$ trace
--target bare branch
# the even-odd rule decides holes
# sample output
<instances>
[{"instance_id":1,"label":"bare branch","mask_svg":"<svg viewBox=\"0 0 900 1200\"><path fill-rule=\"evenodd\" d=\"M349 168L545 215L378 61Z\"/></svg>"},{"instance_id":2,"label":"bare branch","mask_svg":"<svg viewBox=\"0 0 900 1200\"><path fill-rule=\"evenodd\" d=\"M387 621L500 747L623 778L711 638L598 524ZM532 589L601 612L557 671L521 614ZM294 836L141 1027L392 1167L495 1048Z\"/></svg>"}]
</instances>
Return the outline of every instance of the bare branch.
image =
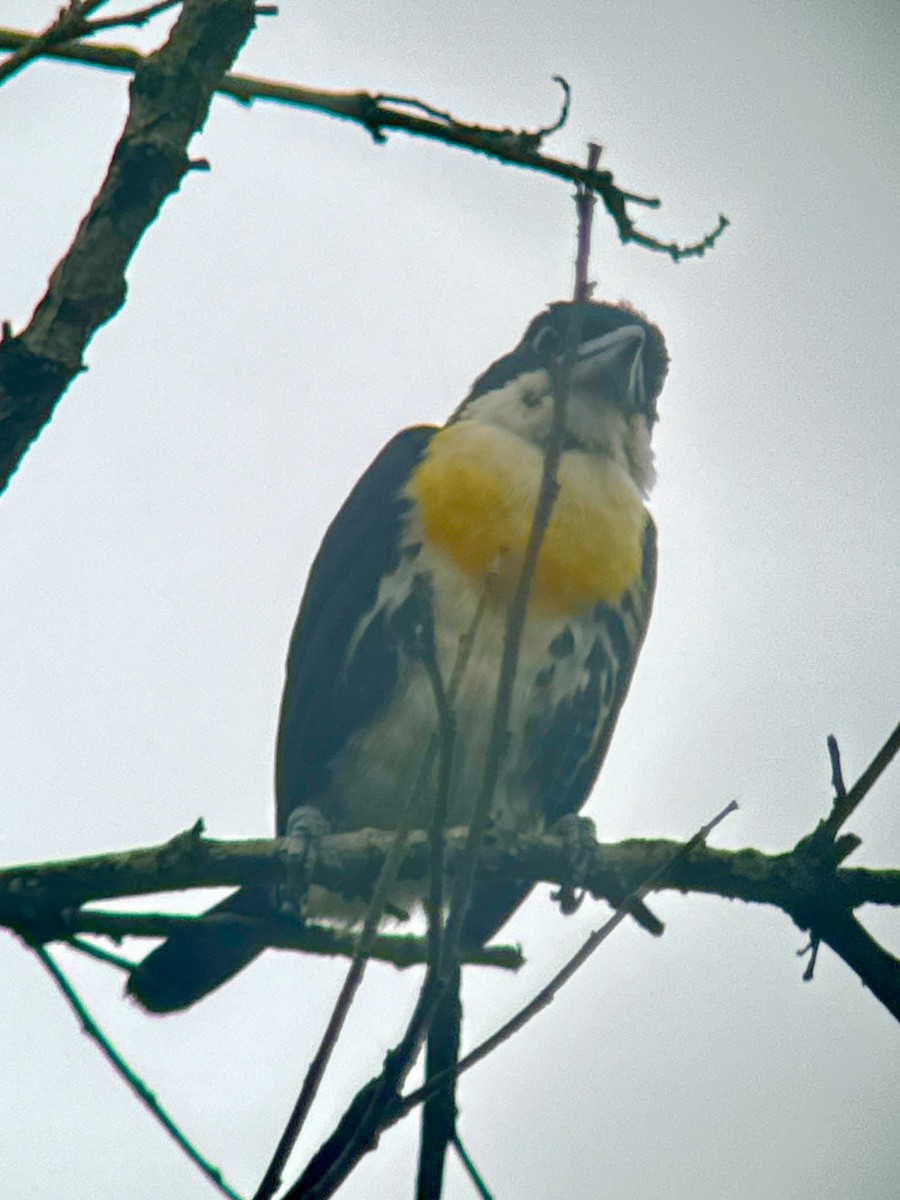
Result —
<instances>
[{"instance_id":1,"label":"bare branch","mask_svg":"<svg viewBox=\"0 0 900 1200\"><path fill-rule=\"evenodd\" d=\"M306 1071L299 1095L253 1200L269 1200L280 1186L283 1169L302 1129L364 975L366 963L377 940L377 929L402 861L408 835L419 814L422 797L430 781L435 759L440 753L438 794L435 805L436 812L429 837L431 904L437 899L437 926L430 915L427 961L431 969L440 947L444 848L443 835L448 801L453 742L452 703L466 667L477 627L483 613L490 581L486 586L471 625L460 645L449 689L445 692L437 662L434 641L432 595L424 575L417 580L419 591L417 627L413 632L413 652L419 655L432 682L438 715L438 733L428 744L414 786L392 836L391 850L385 860L369 904L346 977L314 1057Z\"/></svg>"},{"instance_id":2,"label":"bare branch","mask_svg":"<svg viewBox=\"0 0 900 1200\"><path fill-rule=\"evenodd\" d=\"M715 228L696 242L687 245L661 241L639 230L627 213L629 203L657 209L661 201L619 188L610 171L593 169L541 153L542 140L558 129L568 114L568 93L559 119L540 130L518 130L462 123L443 110L415 98L392 96L366 92L317 89L231 73L221 80L217 90L244 103L262 100L313 110L360 125L377 141L384 141L386 131L395 130L481 153L500 162L530 169L578 184L598 194L616 226L621 241L666 254L674 260L700 256L713 247L730 222L721 215ZM119 71L134 71L143 57L131 47L86 46L80 42L44 47L41 55ZM34 35L16 30L0 28L0 48L14 49L33 43ZM553 78L567 87L558 75Z\"/></svg>"},{"instance_id":3,"label":"bare branch","mask_svg":"<svg viewBox=\"0 0 900 1200\"><path fill-rule=\"evenodd\" d=\"M254 884L275 886L286 879L286 846L282 840L223 842L181 835L162 846L77 860L0 870L0 923L36 940L62 939L85 929L91 914L70 915L67 911L91 900L189 888ZM897 1002L882 991L892 972L874 957L856 955L865 931L837 920L836 914L850 914L865 903L900 907L900 870L821 866L802 841L793 851L771 855L749 848L733 851L701 847L663 873L653 891L697 892L777 907L832 946L892 1012ZM315 866L314 881L332 890L365 895L370 892L394 838L384 831L367 830L324 838ZM485 840L478 866L479 877L560 884L568 878L569 866L563 839L548 835ZM585 871L584 885L593 896L618 903L648 875L670 859L678 844L664 840L633 841L596 846ZM427 833L414 830L406 846L399 877L423 883L427 877L430 855ZM447 833L448 868L452 870L462 854L465 832L457 830ZM835 930L839 945L832 942L829 930Z\"/></svg>"},{"instance_id":4,"label":"bare branch","mask_svg":"<svg viewBox=\"0 0 900 1200\"><path fill-rule=\"evenodd\" d=\"M185 844L181 834L170 842L130 851L0 869L0 926L32 930L35 938L47 940L86 930L67 911L93 901L200 888L260 885L272 888L284 883L287 876L287 846L284 839L218 840L198 837ZM789 909L792 896L804 889L795 850L773 855L751 848L728 850L702 847L666 872L656 884L653 891L693 892ZM371 891L393 842L392 833L371 829L323 837L311 880L329 890L364 899ZM490 834L485 838L478 870L487 879L516 879L525 884L546 883L557 887L572 875L564 840L551 834L496 838ZM585 888L594 898L610 900L615 906L651 872L668 860L680 843L665 839L637 839L607 844L597 843L585 867ZM829 890L851 910L866 904L900 907L900 869L840 868L832 875ZM430 854L427 832L416 830L409 837L397 877L421 885L427 878ZM455 829L446 834L448 868L453 871L464 846L466 830ZM125 922L131 914L115 914ZM87 911L76 919L88 921Z\"/></svg>"},{"instance_id":5,"label":"bare branch","mask_svg":"<svg viewBox=\"0 0 900 1200\"><path fill-rule=\"evenodd\" d=\"M493 1200L492 1196L470 1157L457 1133L453 1137L452 1143L463 1166L481 1200Z\"/></svg>"},{"instance_id":6,"label":"bare branch","mask_svg":"<svg viewBox=\"0 0 900 1200\"><path fill-rule=\"evenodd\" d=\"M587 280L594 195L581 184L576 190L577 240L573 302L568 318L562 353L552 373L552 425L542 462L542 474L522 563L506 616L492 719L479 790L470 819L465 852L454 879L444 943L439 960L429 970L422 993L421 1020L427 1029L436 1015L443 1027L429 1042L428 1075L444 1077L455 1068L461 1017L458 994L461 983L459 952L463 926L475 885L478 861L510 738L508 726L528 608L541 550L559 492L558 473L563 451L570 379L584 323L584 309L591 290ZM440 1190L446 1150L454 1134L455 1118L454 1081L452 1075L443 1095L433 1093L423 1115L417 1194L422 1198ZM587 170L595 172L601 149L592 143L588 149Z\"/></svg>"}]
</instances>

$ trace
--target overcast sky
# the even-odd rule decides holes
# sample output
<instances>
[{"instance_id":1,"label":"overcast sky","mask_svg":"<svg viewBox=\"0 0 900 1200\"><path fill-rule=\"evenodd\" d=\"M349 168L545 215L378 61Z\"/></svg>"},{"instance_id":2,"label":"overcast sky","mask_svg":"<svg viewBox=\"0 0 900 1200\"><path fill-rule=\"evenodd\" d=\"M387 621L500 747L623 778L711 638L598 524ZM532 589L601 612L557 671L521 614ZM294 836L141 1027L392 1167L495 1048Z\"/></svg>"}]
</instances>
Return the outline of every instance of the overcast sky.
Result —
<instances>
[{"instance_id":1,"label":"overcast sky","mask_svg":"<svg viewBox=\"0 0 900 1200\"><path fill-rule=\"evenodd\" d=\"M607 765L588 809L604 837L687 836L732 797L742 803L714 844L784 850L811 829L830 803L825 734L837 734L853 780L898 720L898 653L900 153L900 11L895 0L535 4L378 2L291 6L261 23L238 69L311 85L412 94L475 122L534 127L554 118L559 72L573 85L572 119L548 148L579 159L594 138L623 187L662 196L662 211L638 213L650 233L692 241L725 212L733 223L715 253L680 265L619 242L599 211L593 264L600 297L632 300L664 328L673 358L656 438L661 562L655 617ZM510 348L544 303L570 294L573 216L567 185L399 135L378 147L360 129L311 113L218 99L192 152L210 159L211 174L191 174L143 241L130 270L128 307L93 340L81 375L1 499L0 550L2 859L11 864L158 843L203 817L214 837L265 835L272 829L271 762L285 648L311 558L330 517L379 447L404 424L445 419L483 367ZM659 941L625 926L538 1021L463 1081L461 1133L498 1200L896 1199L900 1159L900 1030L842 962L823 949L813 984L801 983L803 935L780 914L713 899L663 897L653 905L668 927ZM271 1152L343 975L341 966L274 952L193 1012L153 1021L125 1002L113 971L59 951L100 1021L174 1115L238 1189L251 1193ZM20 1200L201 1199L214 1194L99 1057L35 960L9 937L0 940L0 1172L3 1194ZM0 89L0 315L21 329L102 178L127 107L125 77L41 62ZM467 1044L512 1014L606 913L595 904L564 920L541 891L507 927L530 961L516 978L472 972L466 988ZM296 1158L313 1148L404 1026L416 979L374 966ZM412 1195L416 1123L389 1134L344 1189L348 1200ZM860 864L900 866L897 766L853 818ZM3 23L40 29L57 0L4 0ZM887 945L900 948L897 913L863 914ZM474 1194L454 1162L448 1200Z\"/></svg>"}]
</instances>

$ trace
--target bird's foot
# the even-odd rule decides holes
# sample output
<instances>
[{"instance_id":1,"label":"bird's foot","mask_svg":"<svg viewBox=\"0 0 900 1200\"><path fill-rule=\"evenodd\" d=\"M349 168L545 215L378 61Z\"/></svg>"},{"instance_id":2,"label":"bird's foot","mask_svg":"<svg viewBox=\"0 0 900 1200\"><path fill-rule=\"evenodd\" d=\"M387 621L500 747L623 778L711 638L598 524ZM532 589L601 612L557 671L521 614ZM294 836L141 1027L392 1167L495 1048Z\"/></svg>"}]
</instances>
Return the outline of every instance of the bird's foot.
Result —
<instances>
[{"instance_id":1,"label":"bird's foot","mask_svg":"<svg viewBox=\"0 0 900 1200\"><path fill-rule=\"evenodd\" d=\"M584 882L591 866L596 845L596 826L591 819L572 813L562 816L547 832L563 839L567 877L556 892L552 893L552 899L558 902L564 915L571 915L580 907L585 895Z\"/></svg>"},{"instance_id":2,"label":"bird's foot","mask_svg":"<svg viewBox=\"0 0 900 1200\"><path fill-rule=\"evenodd\" d=\"M285 838L287 842L286 877L284 882L275 888L275 908L282 915L302 919L305 914L305 901L312 878L321 839L330 832L330 824L316 807L300 805L291 812L286 823Z\"/></svg>"}]
</instances>

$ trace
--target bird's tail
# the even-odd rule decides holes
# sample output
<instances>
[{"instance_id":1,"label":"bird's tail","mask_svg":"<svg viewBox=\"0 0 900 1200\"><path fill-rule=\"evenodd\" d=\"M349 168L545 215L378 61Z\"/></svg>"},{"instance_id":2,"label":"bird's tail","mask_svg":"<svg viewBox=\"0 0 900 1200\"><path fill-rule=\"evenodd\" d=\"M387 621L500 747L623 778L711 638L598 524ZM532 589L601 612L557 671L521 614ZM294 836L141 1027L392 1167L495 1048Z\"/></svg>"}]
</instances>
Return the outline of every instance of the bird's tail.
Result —
<instances>
[{"instance_id":1,"label":"bird's tail","mask_svg":"<svg viewBox=\"0 0 900 1200\"><path fill-rule=\"evenodd\" d=\"M263 951L265 943L254 928L241 929L225 925L221 928L198 925L189 927L172 935L141 962L130 975L126 990L141 1006L154 1013L168 1013L186 1008L204 997L240 971ZM263 918L272 916L271 896L266 888L247 887L241 889L210 909L207 915L236 916Z\"/></svg>"}]
</instances>

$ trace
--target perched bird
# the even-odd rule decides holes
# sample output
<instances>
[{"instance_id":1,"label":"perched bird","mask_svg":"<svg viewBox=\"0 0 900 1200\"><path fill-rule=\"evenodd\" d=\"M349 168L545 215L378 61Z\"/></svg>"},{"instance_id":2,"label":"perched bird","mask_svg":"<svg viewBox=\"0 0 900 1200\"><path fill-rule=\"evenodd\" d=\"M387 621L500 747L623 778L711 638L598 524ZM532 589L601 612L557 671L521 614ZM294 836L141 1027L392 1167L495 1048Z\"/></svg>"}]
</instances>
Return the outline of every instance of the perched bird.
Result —
<instances>
[{"instance_id":1,"label":"perched bird","mask_svg":"<svg viewBox=\"0 0 900 1200\"><path fill-rule=\"evenodd\" d=\"M443 427L410 427L389 442L355 486L325 536L311 571L290 646L277 747L276 781L278 833L298 806L316 806L336 831L394 827L413 788L436 723L434 688L411 633L422 594L416 579L427 578L435 658L444 682L453 678L466 639L468 656L452 697L457 730L447 825L466 825L478 792L487 746L509 599L516 585L533 518L553 414L553 373L562 351L573 305L556 302L532 320L518 345L484 372ZM651 437L668 362L663 335L644 316L624 305L586 304L568 394L558 493L533 581L510 712L508 741L490 815L495 828L538 832L583 806L601 767L646 631L655 584L656 534L644 501L654 481ZM262 949L252 933L191 929L173 935L135 969L127 989L145 1008L164 1013L191 1005L246 965ZM493 935L528 893L528 884L477 884L465 921L464 941L481 944ZM272 898L263 888L243 888L215 908L219 913L270 914ZM310 899L310 913L352 920L364 912L316 889ZM434 782L424 792L417 826L427 825L434 794Z\"/></svg>"}]
</instances>

